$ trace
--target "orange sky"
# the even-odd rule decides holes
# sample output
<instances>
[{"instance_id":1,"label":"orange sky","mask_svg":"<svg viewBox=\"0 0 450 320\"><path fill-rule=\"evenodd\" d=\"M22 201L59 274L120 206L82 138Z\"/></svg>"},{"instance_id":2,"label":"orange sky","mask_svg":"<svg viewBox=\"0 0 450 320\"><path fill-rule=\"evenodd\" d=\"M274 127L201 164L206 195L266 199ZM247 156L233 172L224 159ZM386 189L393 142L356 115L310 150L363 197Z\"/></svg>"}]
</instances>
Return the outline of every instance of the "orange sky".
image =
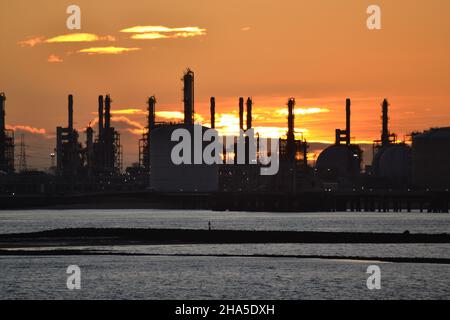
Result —
<instances>
[{"instance_id":1,"label":"orange sky","mask_svg":"<svg viewBox=\"0 0 450 320\"><path fill-rule=\"evenodd\" d=\"M413 0L375 1L382 9L382 30L369 31L366 26L366 9L374 1L296 0L214 0L131 0L127 1L89 0L75 1L81 8L81 30L71 31L66 28L66 9L73 1L42 0L32 1L17 0L0 2L0 90L7 94L7 124L19 134L25 131L31 165L42 168L49 165L49 155L54 145L55 126L66 125L66 100L69 93L75 96L75 125L80 129L95 121L97 95L109 93L113 100L113 110L137 109L133 112L116 114L115 126L122 132L126 165L137 160L137 142L139 130L145 122L145 100L150 95L156 94L161 118L173 115L182 110L181 77L186 66L192 68L196 76L196 110L204 124L209 123L209 96L216 96L219 119L226 127L236 122L238 96L254 97L255 127L270 127L267 132L284 132L286 125L284 110L288 97L295 96L299 110L295 126L311 141L333 141L334 128L343 128L345 97L352 98L353 137L358 141L370 141L379 137L380 125L380 103L385 96L390 102L391 129L401 137L414 130L450 125L450 4L447 0Z\"/></svg>"}]
</instances>

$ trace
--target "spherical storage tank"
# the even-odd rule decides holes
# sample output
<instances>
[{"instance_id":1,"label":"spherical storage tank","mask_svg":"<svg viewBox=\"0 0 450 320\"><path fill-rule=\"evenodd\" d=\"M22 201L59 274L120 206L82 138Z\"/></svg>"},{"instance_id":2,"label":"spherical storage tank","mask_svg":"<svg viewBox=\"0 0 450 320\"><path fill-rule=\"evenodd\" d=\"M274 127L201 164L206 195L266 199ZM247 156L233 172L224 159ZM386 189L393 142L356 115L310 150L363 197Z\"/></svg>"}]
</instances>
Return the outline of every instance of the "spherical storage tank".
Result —
<instances>
[{"instance_id":1,"label":"spherical storage tank","mask_svg":"<svg viewBox=\"0 0 450 320\"><path fill-rule=\"evenodd\" d=\"M338 176L345 177L353 177L357 176L360 172L361 161L361 157L362 153L359 147L355 145L346 145L336 144L326 148L319 156L316 163L316 168L320 171L331 171L335 172Z\"/></svg>"},{"instance_id":2,"label":"spherical storage tank","mask_svg":"<svg viewBox=\"0 0 450 320\"><path fill-rule=\"evenodd\" d=\"M412 155L413 175L413 184L420 187L435 189L446 189L450 188L450 127L444 128L435 128L420 134L413 135Z\"/></svg>"},{"instance_id":3,"label":"spherical storage tank","mask_svg":"<svg viewBox=\"0 0 450 320\"><path fill-rule=\"evenodd\" d=\"M157 127L150 132L150 185L153 190L163 192L213 192L218 190L218 165L194 164L193 158L194 156L194 140L195 136L194 131L194 127L200 127L202 134L210 128L194 125L176 124L174 125L164 125ZM190 132L191 140L191 164L187 164L175 165L172 161L171 154L173 148L180 142L176 141L171 141L172 133L177 129L185 129ZM203 142L202 152L208 143Z\"/></svg>"},{"instance_id":4,"label":"spherical storage tank","mask_svg":"<svg viewBox=\"0 0 450 320\"><path fill-rule=\"evenodd\" d=\"M401 144L391 144L381 147L375 155L373 161L372 165L374 172L377 177L388 179L393 182L402 183L406 183L410 181L411 177L411 148L402 142Z\"/></svg>"}]
</instances>

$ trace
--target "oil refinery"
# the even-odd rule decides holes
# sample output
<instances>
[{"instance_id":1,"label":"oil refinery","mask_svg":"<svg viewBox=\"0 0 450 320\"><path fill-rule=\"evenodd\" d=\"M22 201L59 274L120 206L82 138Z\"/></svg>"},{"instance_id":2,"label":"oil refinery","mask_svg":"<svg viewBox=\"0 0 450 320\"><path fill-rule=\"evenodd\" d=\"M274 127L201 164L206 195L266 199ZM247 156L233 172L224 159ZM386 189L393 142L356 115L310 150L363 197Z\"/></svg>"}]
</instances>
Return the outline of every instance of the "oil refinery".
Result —
<instances>
[{"instance_id":1,"label":"oil refinery","mask_svg":"<svg viewBox=\"0 0 450 320\"><path fill-rule=\"evenodd\" d=\"M362 167L363 151L352 136L351 98L345 100L345 129L335 129L335 143L321 151L314 166L308 162L309 143L304 139L297 139L295 124L295 97L287 98L287 131L285 137L267 142L278 144L279 169L276 175L266 176L260 174L263 149L258 133L255 140L246 134L253 128L254 101L252 97L236 99L240 136L232 138L231 150L226 141L231 137L221 136L215 131L221 145L220 158L224 164L178 165L171 162L171 153L176 143L172 138L176 129L184 129L194 135L195 129L203 132L216 129L216 113L220 108L220 101L210 97L210 128L195 123L195 73L187 68L182 78L183 89L184 121L166 122L157 121L157 99L155 95L148 97L147 122L142 137L135 145L139 150L138 165L124 169L120 131L112 126L112 100L110 95L98 96L98 127L89 125L83 133L74 128L74 116L76 109L76 97L69 95L67 99L67 126L58 126L56 130L55 153L56 162L53 172L21 172L15 169L15 146L14 131L6 128L6 94L0 93L0 197L5 204L15 207L21 196L33 205L45 204L48 199L57 199L55 203L74 197L138 194L150 197L153 205L170 206L170 195L179 197L179 206L209 207L219 210L235 209L262 210L269 207L273 210L326 210L381 211L418 209L448 213L450 180L450 128L432 128L424 132L412 132L409 141L399 141L396 134L389 130L389 102L385 98L381 104L381 137L373 143L373 158L370 165ZM192 141L189 157L195 158L195 147ZM240 150L244 153L245 162L237 161ZM205 151L206 143L202 142L201 151Z\"/></svg>"}]
</instances>

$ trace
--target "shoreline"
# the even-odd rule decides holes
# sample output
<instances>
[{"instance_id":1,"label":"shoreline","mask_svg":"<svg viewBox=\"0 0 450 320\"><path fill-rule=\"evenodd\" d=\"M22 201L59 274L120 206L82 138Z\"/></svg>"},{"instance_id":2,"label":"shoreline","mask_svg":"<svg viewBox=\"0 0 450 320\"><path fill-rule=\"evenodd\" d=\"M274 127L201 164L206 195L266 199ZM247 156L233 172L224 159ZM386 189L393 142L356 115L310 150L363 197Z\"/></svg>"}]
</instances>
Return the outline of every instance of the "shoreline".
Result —
<instances>
[{"instance_id":1,"label":"shoreline","mask_svg":"<svg viewBox=\"0 0 450 320\"><path fill-rule=\"evenodd\" d=\"M284 258L289 259L312 259L331 260L344 261L348 260L356 262L363 262L372 263L376 262L383 263L407 263L430 264L439 264L450 265L450 259L446 258L400 257L373 257L351 256L323 255L282 255L260 254L251 254L247 255L241 254L168 254L146 253L133 253L121 252L101 251L65 249L57 249L55 250L0 250L0 257L21 256L31 256L35 257L50 256L116 256L139 257L203 257L226 258L267 258L280 259Z\"/></svg>"},{"instance_id":2,"label":"shoreline","mask_svg":"<svg viewBox=\"0 0 450 320\"><path fill-rule=\"evenodd\" d=\"M139 191L95 191L88 193L75 193L61 194L55 193L0 195L1 210L66 209L166 209L195 210L269 212L341 212L345 211L358 212L410 212L416 210L431 213L449 213L450 203L450 192L417 190L413 191L401 190L369 190L363 191L345 190L333 192L327 192L315 190L306 190L295 193L224 192L202 193L168 192L161 192L143 190Z\"/></svg>"},{"instance_id":3,"label":"shoreline","mask_svg":"<svg viewBox=\"0 0 450 320\"><path fill-rule=\"evenodd\" d=\"M400 233L366 233L344 232L315 232L293 231L263 231L180 229L156 229L100 228L74 228L72 229L58 229L38 232L11 234L0 234L0 248L15 248L61 246L97 246L120 245L146 245L155 244L159 245L170 244L229 244L294 243L327 244L398 244L430 243L441 244L450 243L450 234L413 234L408 232Z\"/></svg>"}]
</instances>

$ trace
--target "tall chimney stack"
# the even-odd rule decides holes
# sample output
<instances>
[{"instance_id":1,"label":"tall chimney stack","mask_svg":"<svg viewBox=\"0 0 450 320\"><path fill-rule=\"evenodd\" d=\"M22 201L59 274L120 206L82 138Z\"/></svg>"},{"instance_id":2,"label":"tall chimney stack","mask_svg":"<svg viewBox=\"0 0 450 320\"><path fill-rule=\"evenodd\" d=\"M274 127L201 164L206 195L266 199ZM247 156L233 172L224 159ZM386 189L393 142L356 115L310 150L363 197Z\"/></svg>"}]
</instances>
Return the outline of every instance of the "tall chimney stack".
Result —
<instances>
[{"instance_id":1,"label":"tall chimney stack","mask_svg":"<svg viewBox=\"0 0 450 320\"><path fill-rule=\"evenodd\" d=\"M210 106L211 122L211 128L214 129L215 127L215 97L211 97L210 102Z\"/></svg>"},{"instance_id":2,"label":"tall chimney stack","mask_svg":"<svg viewBox=\"0 0 450 320\"><path fill-rule=\"evenodd\" d=\"M351 144L351 101L348 97L346 100L346 144L349 145Z\"/></svg>"},{"instance_id":3,"label":"tall chimney stack","mask_svg":"<svg viewBox=\"0 0 450 320\"><path fill-rule=\"evenodd\" d=\"M69 95L68 98L68 128L70 133L72 133L73 129L73 95Z\"/></svg>"},{"instance_id":4,"label":"tall chimney stack","mask_svg":"<svg viewBox=\"0 0 450 320\"><path fill-rule=\"evenodd\" d=\"M148 101L149 108L148 111L149 111L148 116L148 125L149 131L153 130L155 126L156 110L155 106L156 104L156 100L155 96L151 96Z\"/></svg>"},{"instance_id":5,"label":"tall chimney stack","mask_svg":"<svg viewBox=\"0 0 450 320\"><path fill-rule=\"evenodd\" d=\"M104 112L104 102L103 97L101 94L98 99L98 105L99 103L98 112L98 119L99 133L98 131L99 136L102 136L103 132L104 124L104 116L103 118Z\"/></svg>"},{"instance_id":6,"label":"tall chimney stack","mask_svg":"<svg viewBox=\"0 0 450 320\"><path fill-rule=\"evenodd\" d=\"M0 135L4 135L5 129L6 128L5 117L6 112L5 111L5 105L6 97L4 93L0 93Z\"/></svg>"},{"instance_id":7,"label":"tall chimney stack","mask_svg":"<svg viewBox=\"0 0 450 320\"><path fill-rule=\"evenodd\" d=\"M294 126L295 116L294 114L295 100L294 98L290 98L288 102L288 141L292 135L293 138L294 136Z\"/></svg>"},{"instance_id":8,"label":"tall chimney stack","mask_svg":"<svg viewBox=\"0 0 450 320\"><path fill-rule=\"evenodd\" d=\"M252 107L253 103L251 98L249 97L247 100L247 130L251 129L252 127Z\"/></svg>"},{"instance_id":9,"label":"tall chimney stack","mask_svg":"<svg viewBox=\"0 0 450 320\"><path fill-rule=\"evenodd\" d=\"M92 175L93 167L93 135L94 135L92 127L89 126L86 130L86 137L87 157L87 162L88 172L88 176L90 176Z\"/></svg>"},{"instance_id":10,"label":"tall chimney stack","mask_svg":"<svg viewBox=\"0 0 450 320\"><path fill-rule=\"evenodd\" d=\"M295 137L294 130L295 114L294 116L295 99L291 97L288 101L288 122L287 143L287 153L290 160L296 159L295 158L295 152L296 154L295 145Z\"/></svg>"},{"instance_id":11,"label":"tall chimney stack","mask_svg":"<svg viewBox=\"0 0 450 320\"><path fill-rule=\"evenodd\" d=\"M194 72L189 69L185 72L183 79L184 85L184 123L188 125L193 125L194 123Z\"/></svg>"},{"instance_id":12,"label":"tall chimney stack","mask_svg":"<svg viewBox=\"0 0 450 320\"><path fill-rule=\"evenodd\" d=\"M242 130L244 130L244 99L245 98L241 97L239 99L239 128Z\"/></svg>"},{"instance_id":13,"label":"tall chimney stack","mask_svg":"<svg viewBox=\"0 0 450 320\"><path fill-rule=\"evenodd\" d=\"M389 144L389 137L388 120L389 122L388 113L389 104L386 98L383 102L382 105L382 135L381 139L382 141L382 145L385 145Z\"/></svg>"},{"instance_id":14,"label":"tall chimney stack","mask_svg":"<svg viewBox=\"0 0 450 320\"><path fill-rule=\"evenodd\" d=\"M111 123L111 112L110 114L111 108L111 100L109 95L107 95L105 99L105 129L108 130L110 129Z\"/></svg>"}]
</instances>

